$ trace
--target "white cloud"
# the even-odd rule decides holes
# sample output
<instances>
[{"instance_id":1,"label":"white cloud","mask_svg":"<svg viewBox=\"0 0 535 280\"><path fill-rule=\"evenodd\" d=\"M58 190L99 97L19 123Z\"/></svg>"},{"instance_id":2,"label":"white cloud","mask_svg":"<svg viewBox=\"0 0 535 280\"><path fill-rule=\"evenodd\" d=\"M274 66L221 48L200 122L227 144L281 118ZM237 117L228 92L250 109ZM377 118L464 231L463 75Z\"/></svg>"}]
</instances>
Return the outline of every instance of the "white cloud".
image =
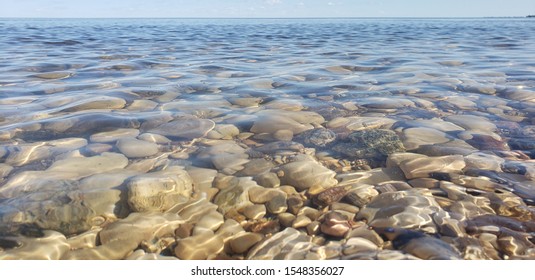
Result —
<instances>
[{"instance_id":1,"label":"white cloud","mask_svg":"<svg viewBox=\"0 0 535 280\"><path fill-rule=\"evenodd\" d=\"M328 2L328 5L331 6L336 5L332 2Z\"/></svg>"}]
</instances>

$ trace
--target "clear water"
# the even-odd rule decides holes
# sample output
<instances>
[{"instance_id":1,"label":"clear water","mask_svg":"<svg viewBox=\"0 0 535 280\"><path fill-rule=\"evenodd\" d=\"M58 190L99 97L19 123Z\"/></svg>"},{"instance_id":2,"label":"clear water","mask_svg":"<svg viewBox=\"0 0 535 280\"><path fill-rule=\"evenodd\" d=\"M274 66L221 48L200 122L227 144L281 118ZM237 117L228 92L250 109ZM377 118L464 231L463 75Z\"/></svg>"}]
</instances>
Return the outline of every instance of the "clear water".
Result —
<instances>
[{"instance_id":1,"label":"clear water","mask_svg":"<svg viewBox=\"0 0 535 280\"><path fill-rule=\"evenodd\" d=\"M41 19L2 19L0 26L0 164L4 164L0 170L0 216L7 227L0 227L4 233L18 232L21 223L47 224L38 215L25 209L28 197L36 184L27 171L44 171L43 177L54 162L73 156L89 156L84 146L62 153L30 152L14 163L10 157L36 143L68 138L83 138L91 144L91 135L120 128L139 129L140 133L184 114L214 121L215 125L236 124L242 134L249 133L252 123L234 121L240 116L254 116L266 109L316 112L324 118L323 126L339 117L385 117L396 121L398 127L416 120L442 120L452 115L479 116L497 125L496 129L481 137L483 144L466 141L474 149L522 164L524 171L503 170L498 176L507 182L503 174L524 175L521 187L512 187L512 193L519 196L527 211L533 213L535 187L532 183L531 158L535 157L535 19L186 19ZM159 146L160 153L153 157L174 160L166 154L183 140L170 138L172 144ZM248 143L241 134L234 141L256 147L276 140L259 137ZM377 104L377 97L389 100L408 100L412 103L401 106ZM197 154L192 152L178 164L195 166ZM246 97L257 98L254 104L242 104L233 100ZM14 212L33 217L22 221L13 218ZM464 137L450 132L450 137L465 141ZM190 144L201 148L210 144L201 142ZM142 159L129 159L129 166L138 163ZM105 96L112 103L98 103ZM109 151L118 152L113 142ZM201 167L215 168L204 162ZM398 128L397 132L403 140L403 132ZM373 168L385 166L380 161ZM339 175L352 170L337 171ZM63 207L58 201L53 207Z\"/></svg>"}]
</instances>

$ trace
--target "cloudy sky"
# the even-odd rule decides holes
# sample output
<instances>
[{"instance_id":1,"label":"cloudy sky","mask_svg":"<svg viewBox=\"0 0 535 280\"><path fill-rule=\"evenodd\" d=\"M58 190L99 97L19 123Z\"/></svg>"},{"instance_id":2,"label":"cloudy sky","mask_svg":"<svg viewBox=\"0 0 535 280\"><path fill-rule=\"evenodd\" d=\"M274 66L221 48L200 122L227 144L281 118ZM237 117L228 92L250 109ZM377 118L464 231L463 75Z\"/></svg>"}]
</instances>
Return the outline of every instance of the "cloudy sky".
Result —
<instances>
[{"instance_id":1,"label":"cloudy sky","mask_svg":"<svg viewBox=\"0 0 535 280\"><path fill-rule=\"evenodd\" d=\"M474 17L497 16L524 16L528 14L535 14L535 0L157 0L0 0L0 17L139 17Z\"/></svg>"}]
</instances>

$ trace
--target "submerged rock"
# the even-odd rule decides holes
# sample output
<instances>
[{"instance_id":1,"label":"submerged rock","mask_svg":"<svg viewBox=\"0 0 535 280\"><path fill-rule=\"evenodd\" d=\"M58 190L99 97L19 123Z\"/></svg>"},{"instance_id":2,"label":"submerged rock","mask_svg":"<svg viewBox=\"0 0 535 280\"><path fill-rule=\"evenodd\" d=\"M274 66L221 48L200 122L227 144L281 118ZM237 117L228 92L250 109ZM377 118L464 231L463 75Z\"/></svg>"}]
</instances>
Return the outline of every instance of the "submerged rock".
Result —
<instances>
[{"instance_id":1,"label":"submerged rock","mask_svg":"<svg viewBox=\"0 0 535 280\"><path fill-rule=\"evenodd\" d=\"M373 130L369 130L357 131L350 134L345 141L334 145L332 149L337 152L341 153L343 155L351 158L364 159L369 158L373 159L378 158L385 158L390 154L398 152L404 152L405 148L396 133L390 130L380 129L375 129Z\"/></svg>"},{"instance_id":2,"label":"submerged rock","mask_svg":"<svg viewBox=\"0 0 535 280\"><path fill-rule=\"evenodd\" d=\"M299 191L307 190L312 188L315 189L326 189L335 186L338 182L334 178L336 174L335 172L330 170L316 162L312 161L296 161L280 166L281 176L280 175L281 183L293 186Z\"/></svg>"},{"instance_id":3,"label":"submerged rock","mask_svg":"<svg viewBox=\"0 0 535 280\"><path fill-rule=\"evenodd\" d=\"M156 211L163 212L169 209L178 203L187 201L191 196L193 189L192 180L187 172L181 168L173 166L163 171L155 172L136 176L130 179L127 184L128 196L128 203L132 209L137 212Z\"/></svg>"},{"instance_id":4,"label":"submerged rock","mask_svg":"<svg viewBox=\"0 0 535 280\"><path fill-rule=\"evenodd\" d=\"M421 232L411 230L392 228L379 228L375 230L381 234L385 235L390 240L391 240L395 248L407 253L411 254L421 259L430 260L458 260L462 258L458 250L453 246L438 238L430 236Z\"/></svg>"}]
</instances>

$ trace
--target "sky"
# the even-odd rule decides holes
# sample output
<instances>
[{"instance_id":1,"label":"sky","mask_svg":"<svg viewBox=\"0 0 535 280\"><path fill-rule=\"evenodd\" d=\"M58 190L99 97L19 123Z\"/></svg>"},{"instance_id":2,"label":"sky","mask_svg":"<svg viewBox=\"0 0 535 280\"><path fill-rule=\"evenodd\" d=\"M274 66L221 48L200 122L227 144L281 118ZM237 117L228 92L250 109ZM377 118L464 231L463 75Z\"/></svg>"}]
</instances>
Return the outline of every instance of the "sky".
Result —
<instances>
[{"instance_id":1,"label":"sky","mask_svg":"<svg viewBox=\"0 0 535 280\"><path fill-rule=\"evenodd\" d=\"M0 0L0 17L97 18L132 18L143 17L156 18L160 17L169 18L200 17L214 18L219 17L254 17L273 17L277 18L298 17L478 17L525 16L529 14L535 14L535 0Z\"/></svg>"}]
</instances>

